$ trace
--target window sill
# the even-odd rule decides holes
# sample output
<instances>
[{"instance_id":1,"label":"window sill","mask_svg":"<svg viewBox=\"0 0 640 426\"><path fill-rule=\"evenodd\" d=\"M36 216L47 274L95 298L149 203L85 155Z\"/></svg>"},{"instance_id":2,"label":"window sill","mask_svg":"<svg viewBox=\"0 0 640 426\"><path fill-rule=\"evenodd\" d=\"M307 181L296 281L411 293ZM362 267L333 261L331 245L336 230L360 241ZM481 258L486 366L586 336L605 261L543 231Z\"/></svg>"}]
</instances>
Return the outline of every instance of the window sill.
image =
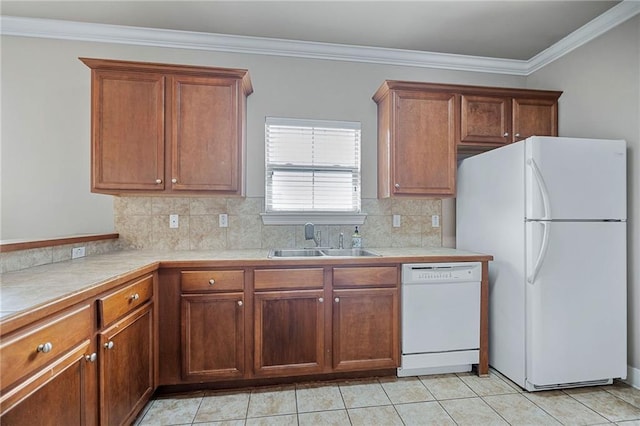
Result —
<instances>
[{"instance_id":1,"label":"window sill","mask_svg":"<svg viewBox=\"0 0 640 426\"><path fill-rule=\"evenodd\" d=\"M303 225L307 223L312 223L316 225L363 225L367 215L363 213L309 213L260 213L264 225Z\"/></svg>"}]
</instances>

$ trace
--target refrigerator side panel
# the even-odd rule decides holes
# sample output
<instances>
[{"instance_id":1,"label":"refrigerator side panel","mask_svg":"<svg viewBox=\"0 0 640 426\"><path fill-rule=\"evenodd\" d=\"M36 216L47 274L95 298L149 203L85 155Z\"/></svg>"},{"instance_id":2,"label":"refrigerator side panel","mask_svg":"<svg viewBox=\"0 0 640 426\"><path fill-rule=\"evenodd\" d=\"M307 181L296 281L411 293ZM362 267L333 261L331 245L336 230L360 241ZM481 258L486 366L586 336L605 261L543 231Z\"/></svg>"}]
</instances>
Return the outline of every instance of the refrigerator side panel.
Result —
<instances>
[{"instance_id":1,"label":"refrigerator side panel","mask_svg":"<svg viewBox=\"0 0 640 426\"><path fill-rule=\"evenodd\" d=\"M531 248L527 257L528 274L531 274L538 259L544 226L548 227L548 247L534 282L527 285L527 344L529 356L527 360L527 382L537 386L546 386L626 377L626 222L527 222L528 241Z\"/></svg>"},{"instance_id":2,"label":"refrigerator side panel","mask_svg":"<svg viewBox=\"0 0 640 426\"><path fill-rule=\"evenodd\" d=\"M528 219L573 220L626 220L626 142L622 140L610 140L540 137L533 137L526 140L526 177L527 197L526 202ZM542 185L546 188L548 200L544 200ZM547 213L549 217L545 217L545 204L547 204Z\"/></svg>"},{"instance_id":3,"label":"refrigerator side panel","mask_svg":"<svg viewBox=\"0 0 640 426\"><path fill-rule=\"evenodd\" d=\"M494 260L489 263L489 364L518 384L524 387L525 373L525 274L524 170L524 145L520 143L498 149L463 160L458 168L458 182L456 206L456 235L458 248L494 255Z\"/></svg>"}]
</instances>

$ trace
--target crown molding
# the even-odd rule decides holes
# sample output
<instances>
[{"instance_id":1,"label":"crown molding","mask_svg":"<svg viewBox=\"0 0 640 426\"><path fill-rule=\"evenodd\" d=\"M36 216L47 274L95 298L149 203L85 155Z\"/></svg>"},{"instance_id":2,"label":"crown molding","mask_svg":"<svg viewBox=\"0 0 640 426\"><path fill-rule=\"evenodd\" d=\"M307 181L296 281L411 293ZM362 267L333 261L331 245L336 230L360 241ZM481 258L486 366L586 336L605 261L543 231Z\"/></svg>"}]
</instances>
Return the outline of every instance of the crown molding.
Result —
<instances>
[{"instance_id":1,"label":"crown molding","mask_svg":"<svg viewBox=\"0 0 640 426\"><path fill-rule=\"evenodd\" d=\"M618 4L567 36L527 61L527 75L531 74L563 56L603 34L615 27L632 18L640 13L640 0L624 0Z\"/></svg>"},{"instance_id":2,"label":"crown molding","mask_svg":"<svg viewBox=\"0 0 640 426\"><path fill-rule=\"evenodd\" d=\"M395 49L255 37L113 25L56 20L5 16L0 16L0 35L111 43L234 53L252 54L340 61L345 61L404 66L527 76L608 30L640 13L640 0L625 0L528 61Z\"/></svg>"}]
</instances>

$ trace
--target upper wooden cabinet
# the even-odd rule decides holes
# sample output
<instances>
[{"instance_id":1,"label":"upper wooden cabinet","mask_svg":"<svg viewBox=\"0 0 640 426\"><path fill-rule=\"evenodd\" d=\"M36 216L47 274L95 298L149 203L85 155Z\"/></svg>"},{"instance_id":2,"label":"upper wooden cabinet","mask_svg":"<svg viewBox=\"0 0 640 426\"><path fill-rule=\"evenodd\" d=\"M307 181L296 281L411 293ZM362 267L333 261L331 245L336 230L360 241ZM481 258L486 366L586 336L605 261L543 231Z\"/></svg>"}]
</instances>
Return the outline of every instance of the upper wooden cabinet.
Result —
<instances>
[{"instance_id":1,"label":"upper wooden cabinet","mask_svg":"<svg viewBox=\"0 0 640 426\"><path fill-rule=\"evenodd\" d=\"M563 92L394 81L385 81L372 98L378 105L378 198L401 196L455 196L456 158L485 151L532 136L558 136L558 99Z\"/></svg>"},{"instance_id":2,"label":"upper wooden cabinet","mask_svg":"<svg viewBox=\"0 0 640 426\"><path fill-rule=\"evenodd\" d=\"M447 196L455 193L457 123L459 114L458 99L455 93L450 91L428 91L397 82L385 82L373 98L378 104L378 198L401 196Z\"/></svg>"},{"instance_id":3,"label":"upper wooden cabinet","mask_svg":"<svg viewBox=\"0 0 640 426\"><path fill-rule=\"evenodd\" d=\"M80 58L92 71L92 191L103 193L131 193L160 192L164 193L209 192L233 195L244 195L245 118L247 96L253 91L247 70L146 63Z\"/></svg>"},{"instance_id":4,"label":"upper wooden cabinet","mask_svg":"<svg viewBox=\"0 0 640 426\"><path fill-rule=\"evenodd\" d=\"M534 136L558 136L558 99L562 92L513 89L470 87L463 86L460 90L461 107L460 139L458 143L458 152L462 154L475 154Z\"/></svg>"}]
</instances>

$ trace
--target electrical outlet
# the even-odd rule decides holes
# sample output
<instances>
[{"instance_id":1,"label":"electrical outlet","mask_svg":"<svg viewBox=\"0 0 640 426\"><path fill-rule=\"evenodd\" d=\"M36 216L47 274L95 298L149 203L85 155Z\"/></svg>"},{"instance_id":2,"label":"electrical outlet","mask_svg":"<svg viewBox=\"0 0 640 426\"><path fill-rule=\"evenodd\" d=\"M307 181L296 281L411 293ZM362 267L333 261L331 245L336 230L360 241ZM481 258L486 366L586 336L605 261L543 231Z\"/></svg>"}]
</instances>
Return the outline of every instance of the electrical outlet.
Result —
<instances>
[{"instance_id":1,"label":"electrical outlet","mask_svg":"<svg viewBox=\"0 0 640 426\"><path fill-rule=\"evenodd\" d=\"M395 214L393 216L393 227L397 227L396 228L401 226L401 215Z\"/></svg>"},{"instance_id":2,"label":"electrical outlet","mask_svg":"<svg viewBox=\"0 0 640 426\"><path fill-rule=\"evenodd\" d=\"M432 215L432 227L435 228L439 228L440 226L440 219L439 215Z\"/></svg>"},{"instance_id":3,"label":"electrical outlet","mask_svg":"<svg viewBox=\"0 0 640 426\"><path fill-rule=\"evenodd\" d=\"M219 227L224 228L228 227L228 215L226 214L219 214Z\"/></svg>"},{"instance_id":4,"label":"electrical outlet","mask_svg":"<svg viewBox=\"0 0 640 426\"><path fill-rule=\"evenodd\" d=\"M171 214L170 216L169 214L169 228L178 228L179 226L179 215L175 214Z\"/></svg>"},{"instance_id":5,"label":"electrical outlet","mask_svg":"<svg viewBox=\"0 0 640 426\"><path fill-rule=\"evenodd\" d=\"M81 257L85 257L85 246L81 247L72 248L72 254L71 252L72 259L80 258Z\"/></svg>"}]
</instances>

